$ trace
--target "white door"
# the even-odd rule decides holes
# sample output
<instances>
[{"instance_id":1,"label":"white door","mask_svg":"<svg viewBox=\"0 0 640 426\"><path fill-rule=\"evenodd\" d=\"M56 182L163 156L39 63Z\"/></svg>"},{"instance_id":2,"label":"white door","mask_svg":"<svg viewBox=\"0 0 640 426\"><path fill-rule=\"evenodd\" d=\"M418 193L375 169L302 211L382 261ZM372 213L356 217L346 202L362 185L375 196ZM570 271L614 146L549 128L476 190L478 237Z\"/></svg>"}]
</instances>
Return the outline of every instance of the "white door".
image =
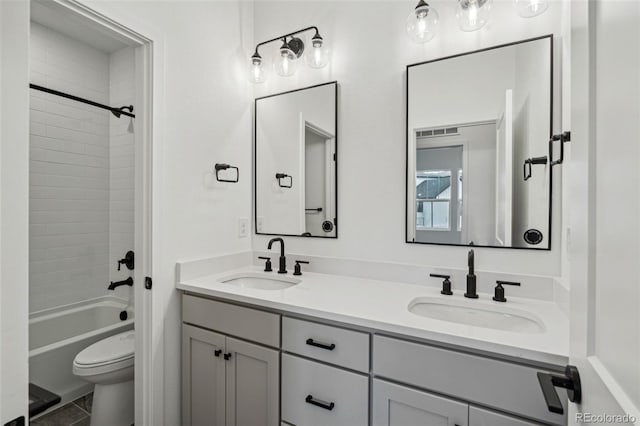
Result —
<instances>
[{"instance_id":1,"label":"white door","mask_svg":"<svg viewBox=\"0 0 640 426\"><path fill-rule=\"evenodd\" d=\"M21 416L27 416L28 372L28 253L28 239L29 141L28 137L29 115L28 77L29 2L0 1L0 205L0 424L4 424Z\"/></svg>"},{"instance_id":2,"label":"white door","mask_svg":"<svg viewBox=\"0 0 640 426\"><path fill-rule=\"evenodd\" d=\"M636 417L634 422L624 422L624 418L599 418L601 424L640 424L640 289L638 265L640 258L640 174L638 166L640 153L640 1L600 1L576 0L571 3L571 124L570 161L565 156L564 173L569 179L568 187L569 227L568 249L570 266L571 316L570 362L578 367L581 376L583 397L580 405L570 404L569 424L587 423L585 416L627 415Z\"/></svg>"},{"instance_id":3,"label":"white door","mask_svg":"<svg viewBox=\"0 0 640 426\"><path fill-rule=\"evenodd\" d=\"M504 108L496 124L496 198L495 243L500 246L510 247L512 244L512 220L513 174L513 114L512 89L505 90Z\"/></svg>"}]
</instances>

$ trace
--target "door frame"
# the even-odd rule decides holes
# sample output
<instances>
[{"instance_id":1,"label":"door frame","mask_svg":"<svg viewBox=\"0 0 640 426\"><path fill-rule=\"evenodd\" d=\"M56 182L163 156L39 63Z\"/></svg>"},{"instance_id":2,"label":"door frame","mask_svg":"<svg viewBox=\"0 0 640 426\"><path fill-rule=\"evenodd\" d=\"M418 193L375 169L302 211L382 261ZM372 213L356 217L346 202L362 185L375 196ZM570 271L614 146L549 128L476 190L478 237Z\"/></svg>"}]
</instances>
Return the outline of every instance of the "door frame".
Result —
<instances>
[{"instance_id":1,"label":"door frame","mask_svg":"<svg viewBox=\"0 0 640 426\"><path fill-rule=\"evenodd\" d=\"M407 217L406 242L415 242L416 232L415 186L416 164L418 141L417 133L422 131L454 127L470 127L491 124L497 125L496 120L483 120L479 121L423 127L417 127L411 130L411 136L407 153ZM469 148L469 141L459 135L439 135L436 137L451 137L450 141L442 142L422 142L423 148L434 148L458 145L463 147L463 216L462 223L461 240L468 241L468 210L464 207L469 198L469 186L468 181L465 185L465 176L469 176L469 170L470 164L468 160ZM461 243L456 245L466 245Z\"/></svg>"},{"instance_id":2,"label":"door frame","mask_svg":"<svg viewBox=\"0 0 640 426\"><path fill-rule=\"evenodd\" d=\"M306 232L306 138L306 131L308 130L325 140L325 208L323 214L324 219L334 222L335 214L335 207L334 203L335 195L335 163L333 159L335 142L335 135L329 132L316 124L305 119L302 113L300 115L300 142L301 149L300 160L301 168L300 172L301 190L301 202L304 207L302 224L305 226L304 232Z\"/></svg>"},{"instance_id":3,"label":"door frame","mask_svg":"<svg viewBox=\"0 0 640 426\"><path fill-rule=\"evenodd\" d=\"M513 219L513 121L513 90L508 88L505 92L505 108L496 121L496 188L495 237L496 243L503 246L512 246L512 237L513 231L512 227ZM500 186L498 169L500 162L500 129L504 121L505 125L505 136L509 135L510 144L506 143L507 139L505 139L505 147L504 151L505 161L505 196L510 206L508 209L508 214L505 214L505 241L500 240L498 231L499 217L498 197Z\"/></svg>"},{"instance_id":4,"label":"door frame","mask_svg":"<svg viewBox=\"0 0 640 426\"><path fill-rule=\"evenodd\" d=\"M50 4L61 9L68 14L89 22L94 26L135 48L136 78L135 158L134 235L134 248L136 255L136 268L134 272L135 334L135 424L163 424L163 410L153 408L163 401L164 378L162 374L163 352L153 350L163 347L162 321L153 321L153 313L161 311L159 297L154 297L154 292L144 289L145 277L153 277L153 207L154 139L154 85L157 84L154 78L154 54L156 41L137 30L123 24L118 21L83 4L78 0L47 0Z\"/></svg>"},{"instance_id":5,"label":"door frame","mask_svg":"<svg viewBox=\"0 0 640 426\"><path fill-rule=\"evenodd\" d=\"M569 403L569 419L575 419L577 413L587 411L596 404L599 414L627 414L636 417L636 424L640 424L640 409L597 355L595 346L596 334L596 225L596 176L597 172L596 155L596 77L595 73L596 53L596 3L589 0L576 0L571 3L571 95L570 124L572 135L572 142L565 153L565 165L568 176L568 191L566 204L570 206L568 217L567 246L570 274L570 363L576 365L580 371L582 384L582 406Z\"/></svg>"}]
</instances>

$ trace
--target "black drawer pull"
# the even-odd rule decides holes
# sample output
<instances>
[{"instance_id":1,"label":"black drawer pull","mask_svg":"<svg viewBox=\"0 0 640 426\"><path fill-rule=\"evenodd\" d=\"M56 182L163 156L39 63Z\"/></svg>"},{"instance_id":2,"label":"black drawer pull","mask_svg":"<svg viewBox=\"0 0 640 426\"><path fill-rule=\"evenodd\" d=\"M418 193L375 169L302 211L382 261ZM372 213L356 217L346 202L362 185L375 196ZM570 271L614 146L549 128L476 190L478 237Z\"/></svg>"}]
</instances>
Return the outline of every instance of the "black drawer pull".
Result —
<instances>
[{"instance_id":1,"label":"black drawer pull","mask_svg":"<svg viewBox=\"0 0 640 426\"><path fill-rule=\"evenodd\" d=\"M314 400L312 395L308 394L305 399L305 402L319 407L330 411L335 407L335 403L333 402L328 403L320 400Z\"/></svg>"},{"instance_id":2,"label":"black drawer pull","mask_svg":"<svg viewBox=\"0 0 640 426\"><path fill-rule=\"evenodd\" d=\"M231 357L232 356L231 353L227 353L223 355L223 357L225 360L229 360Z\"/></svg>"},{"instance_id":3,"label":"black drawer pull","mask_svg":"<svg viewBox=\"0 0 640 426\"><path fill-rule=\"evenodd\" d=\"M316 342L311 338L310 338L306 340L306 344L312 346L324 349L331 351L335 349L336 345L332 343L332 344L329 345L317 342Z\"/></svg>"},{"instance_id":4,"label":"black drawer pull","mask_svg":"<svg viewBox=\"0 0 640 426\"><path fill-rule=\"evenodd\" d=\"M214 355L215 357L219 357L221 355L222 351L222 350L217 349L219 350L214 350Z\"/></svg>"}]
</instances>

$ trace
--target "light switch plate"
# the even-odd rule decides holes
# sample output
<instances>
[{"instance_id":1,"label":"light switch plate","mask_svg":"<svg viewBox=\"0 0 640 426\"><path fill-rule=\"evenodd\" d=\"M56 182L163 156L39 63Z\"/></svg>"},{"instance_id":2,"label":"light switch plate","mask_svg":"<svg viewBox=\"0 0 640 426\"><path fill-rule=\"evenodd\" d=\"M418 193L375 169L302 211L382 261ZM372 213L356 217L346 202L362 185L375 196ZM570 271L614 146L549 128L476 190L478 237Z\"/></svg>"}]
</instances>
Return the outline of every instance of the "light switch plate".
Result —
<instances>
[{"instance_id":1,"label":"light switch plate","mask_svg":"<svg viewBox=\"0 0 640 426\"><path fill-rule=\"evenodd\" d=\"M239 218L238 223L238 237L241 238L245 238L248 236L249 230L249 222L248 218Z\"/></svg>"}]
</instances>

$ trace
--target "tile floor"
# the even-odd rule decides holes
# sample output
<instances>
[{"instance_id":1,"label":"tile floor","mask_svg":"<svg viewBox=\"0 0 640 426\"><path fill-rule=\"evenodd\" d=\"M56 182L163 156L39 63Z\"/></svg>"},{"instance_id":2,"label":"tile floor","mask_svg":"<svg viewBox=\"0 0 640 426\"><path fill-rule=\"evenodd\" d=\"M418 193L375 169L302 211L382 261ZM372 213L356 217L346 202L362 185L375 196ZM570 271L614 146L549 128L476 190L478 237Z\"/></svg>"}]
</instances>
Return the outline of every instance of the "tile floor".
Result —
<instances>
[{"instance_id":1,"label":"tile floor","mask_svg":"<svg viewBox=\"0 0 640 426\"><path fill-rule=\"evenodd\" d=\"M71 402L49 413L30 422L30 425L35 426L89 426L90 422L91 410L93 397L93 393L90 393Z\"/></svg>"}]
</instances>

